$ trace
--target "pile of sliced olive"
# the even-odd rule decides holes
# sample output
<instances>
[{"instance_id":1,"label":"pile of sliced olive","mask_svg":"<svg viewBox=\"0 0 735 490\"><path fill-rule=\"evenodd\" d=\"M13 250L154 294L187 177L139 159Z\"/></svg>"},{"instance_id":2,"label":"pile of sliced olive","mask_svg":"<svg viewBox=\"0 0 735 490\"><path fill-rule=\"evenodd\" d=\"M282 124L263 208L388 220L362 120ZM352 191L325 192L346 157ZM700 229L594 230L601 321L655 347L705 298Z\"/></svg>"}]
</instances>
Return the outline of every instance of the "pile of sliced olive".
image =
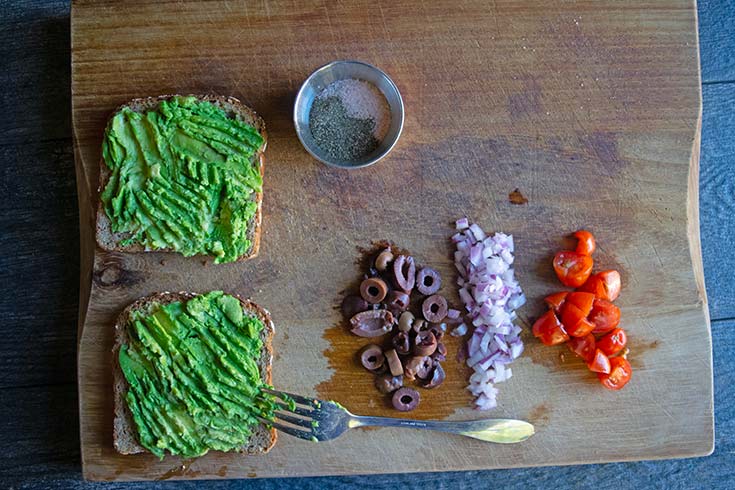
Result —
<instances>
[{"instance_id":1,"label":"pile of sliced olive","mask_svg":"<svg viewBox=\"0 0 735 490\"><path fill-rule=\"evenodd\" d=\"M420 395L416 390L403 385L410 380L418 386L427 389L437 388L447 377L440 363L446 359L447 349L442 342L446 329L448 306L447 300L437 292L441 289L441 277L437 271L428 267L419 268L411 255L394 254L391 248L385 248L375 257L359 288L359 294L346 295L342 303L342 312L349 321L351 333L361 337L374 338L375 342L366 346L360 351L359 360L363 367L375 375L375 386L381 393L390 394L393 407L401 411L411 411L419 405ZM418 311L415 315L411 310L412 299Z\"/></svg>"}]
</instances>

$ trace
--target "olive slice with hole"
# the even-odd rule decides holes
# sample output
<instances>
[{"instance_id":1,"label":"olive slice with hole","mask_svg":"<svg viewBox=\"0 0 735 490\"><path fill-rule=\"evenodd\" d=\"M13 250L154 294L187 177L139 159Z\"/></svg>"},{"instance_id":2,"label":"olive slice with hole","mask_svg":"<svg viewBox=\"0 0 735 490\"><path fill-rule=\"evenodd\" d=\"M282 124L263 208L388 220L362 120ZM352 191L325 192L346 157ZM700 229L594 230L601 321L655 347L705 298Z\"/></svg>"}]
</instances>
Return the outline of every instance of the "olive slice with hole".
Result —
<instances>
[{"instance_id":1,"label":"olive slice with hole","mask_svg":"<svg viewBox=\"0 0 735 490\"><path fill-rule=\"evenodd\" d=\"M399 355L408 355L411 350L411 346L410 339L408 333L404 332L399 332L393 337L391 342L393 346Z\"/></svg>"},{"instance_id":2,"label":"olive slice with hole","mask_svg":"<svg viewBox=\"0 0 735 490\"><path fill-rule=\"evenodd\" d=\"M394 392L392 399L392 404L395 409L404 412L412 411L420 404L420 393L414 389L407 387L402 387Z\"/></svg>"},{"instance_id":3,"label":"olive slice with hole","mask_svg":"<svg viewBox=\"0 0 735 490\"><path fill-rule=\"evenodd\" d=\"M410 293L414 286L415 282L415 263L412 256L400 255L393 261L393 279L397 287L407 293Z\"/></svg>"},{"instance_id":4,"label":"olive slice with hole","mask_svg":"<svg viewBox=\"0 0 735 490\"><path fill-rule=\"evenodd\" d=\"M369 303L374 304L380 303L386 296L388 292L388 287L383 279L376 277L373 277L363 280L360 286L360 293L363 299Z\"/></svg>"},{"instance_id":5,"label":"olive slice with hole","mask_svg":"<svg viewBox=\"0 0 735 490\"><path fill-rule=\"evenodd\" d=\"M427 356L413 356L406 361L404 368L404 376L411 381L417 378L424 379L428 378L434 364L433 360Z\"/></svg>"},{"instance_id":6,"label":"olive slice with hole","mask_svg":"<svg viewBox=\"0 0 735 490\"><path fill-rule=\"evenodd\" d=\"M433 354L437 347L437 341L433 332L429 331L422 331L417 334L414 340L413 353L418 356L429 356Z\"/></svg>"},{"instance_id":7,"label":"olive slice with hole","mask_svg":"<svg viewBox=\"0 0 735 490\"><path fill-rule=\"evenodd\" d=\"M448 308L447 300L442 296L438 294L427 297L422 304L422 314L427 321L433 323L440 323L446 316Z\"/></svg>"},{"instance_id":8,"label":"olive slice with hole","mask_svg":"<svg viewBox=\"0 0 735 490\"><path fill-rule=\"evenodd\" d=\"M441 287L441 277L437 271L428 267L424 267L417 273L416 278L415 285L419 292L425 295L432 295L438 292Z\"/></svg>"},{"instance_id":9,"label":"olive slice with hole","mask_svg":"<svg viewBox=\"0 0 735 490\"><path fill-rule=\"evenodd\" d=\"M424 384L424 388L430 389L435 388L442 384L446 377L445 371L443 369L440 363L436 362L432 371L431 376L428 382Z\"/></svg>"},{"instance_id":10,"label":"olive slice with hole","mask_svg":"<svg viewBox=\"0 0 735 490\"><path fill-rule=\"evenodd\" d=\"M350 319L351 329L352 333L361 337L366 337L370 338L384 335L391 331L394 321L393 315L388 310L368 310L355 315Z\"/></svg>"},{"instance_id":11,"label":"olive slice with hole","mask_svg":"<svg viewBox=\"0 0 735 490\"><path fill-rule=\"evenodd\" d=\"M385 357L380 346L374 344L370 344L361 349L360 356L361 363L368 371L373 371L377 370L383 366L385 361Z\"/></svg>"},{"instance_id":12,"label":"olive slice with hole","mask_svg":"<svg viewBox=\"0 0 735 490\"><path fill-rule=\"evenodd\" d=\"M378 390L379 391L384 394L388 394L393 392L403 386L403 375L395 376L389 373L388 373L376 377L375 381L375 385Z\"/></svg>"}]
</instances>

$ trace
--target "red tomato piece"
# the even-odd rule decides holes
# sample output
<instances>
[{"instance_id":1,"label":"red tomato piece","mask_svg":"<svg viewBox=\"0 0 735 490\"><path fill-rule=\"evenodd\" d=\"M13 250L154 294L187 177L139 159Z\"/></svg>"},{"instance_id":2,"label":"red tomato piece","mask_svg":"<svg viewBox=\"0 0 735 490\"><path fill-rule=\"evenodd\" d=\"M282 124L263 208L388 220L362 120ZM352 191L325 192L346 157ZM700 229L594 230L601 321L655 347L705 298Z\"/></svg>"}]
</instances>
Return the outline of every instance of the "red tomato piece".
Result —
<instances>
[{"instance_id":1,"label":"red tomato piece","mask_svg":"<svg viewBox=\"0 0 735 490\"><path fill-rule=\"evenodd\" d=\"M566 332L573 337L583 337L591 333L596 326L586 319L586 314L579 307L567 301L562 308L561 315L561 321Z\"/></svg>"},{"instance_id":2,"label":"red tomato piece","mask_svg":"<svg viewBox=\"0 0 735 490\"><path fill-rule=\"evenodd\" d=\"M595 239L591 232L584 230L579 230L572 235L579 240L576 248L576 252L585 255L590 255L594 252L596 248L596 244Z\"/></svg>"},{"instance_id":3,"label":"red tomato piece","mask_svg":"<svg viewBox=\"0 0 735 490\"><path fill-rule=\"evenodd\" d=\"M565 291L552 294L544 298L545 303L553 310L558 313L566 298L569 293Z\"/></svg>"},{"instance_id":4,"label":"red tomato piece","mask_svg":"<svg viewBox=\"0 0 735 490\"><path fill-rule=\"evenodd\" d=\"M571 338L567 343L569 349L586 362L590 362L592 359L596 351L596 342L594 337L591 333L583 337Z\"/></svg>"},{"instance_id":5,"label":"red tomato piece","mask_svg":"<svg viewBox=\"0 0 735 490\"><path fill-rule=\"evenodd\" d=\"M632 374L632 368L629 362L623 357L614 357L609 360L610 364L610 372L606 374L600 372L598 375L599 380L604 387L610 390L619 390L625 386L631 378Z\"/></svg>"},{"instance_id":6,"label":"red tomato piece","mask_svg":"<svg viewBox=\"0 0 735 490\"><path fill-rule=\"evenodd\" d=\"M595 298L594 294L586 292L573 292L569 293L566 299L566 303L575 305L583 313L583 317L587 317L591 311Z\"/></svg>"},{"instance_id":7,"label":"red tomato piece","mask_svg":"<svg viewBox=\"0 0 735 490\"><path fill-rule=\"evenodd\" d=\"M569 336L564 329L553 310L549 310L537 319L532 328L533 335L540 339L541 342L546 345L556 345L565 342L569 340Z\"/></svg>"},{"instance_id":8,"label":"red tomato piece","mask_svg":"<svg viewBox=\"0 0 735 490\"><path fill-rule=\"evenodd\" d=\"M597 334L606 333L612 330L618 326L620 321L620 309L609 301L601 299L595 299L590 313L588 319L594 326L592 333Z\"/></svg>"},{"instance_id":9,"label":"red tomato piece","mask_svg":"<svg viewBox=\"0 0 735 490\"><path fill-rule=\"evenodd\" d=\"M575 288L584 284L590 276L593 266L593 260L590 256L570 251L560 251L555 256L553 260L553 266L557 276L561 282L566 286Z\"/></svg>"},{"instance_id":10,"label":"red tomato piece","mask_svg":"<svg viewBox=\"0 0 735 490\"><path fill-rule=\"evenodd\" d=\"M588 368L592 371L598 373L602 373L606 374L611 372L611 361L599 348L595 350L594 354L591 359L587 364Z\"/></svg>"},{"instance_id":11,"label":"red tomato piece","mask_svg":"<svg viewBox=\"0 0 735 490\"><path fill-rule=\"evenodd\" d=\"M596 298L603 299L609 301L613 301L619 296L621 288L621 281L620 274L615 270L606 270L593 275L578 289L581 291L589 292L594 294Z\"/></svg>"},{"instance_id":12,"label":"red tomato piece","mask_svg":"<svg viewBox=\"0 0 735 490\"><path fill-rule=\"evenodd\" d=\"M620 328L616 328L602 337L597 342L597 347L601 350L608 356L613 356L622 350L625 346L627 342L627 336L625 331Z\"/></svg>"}]
</instances>

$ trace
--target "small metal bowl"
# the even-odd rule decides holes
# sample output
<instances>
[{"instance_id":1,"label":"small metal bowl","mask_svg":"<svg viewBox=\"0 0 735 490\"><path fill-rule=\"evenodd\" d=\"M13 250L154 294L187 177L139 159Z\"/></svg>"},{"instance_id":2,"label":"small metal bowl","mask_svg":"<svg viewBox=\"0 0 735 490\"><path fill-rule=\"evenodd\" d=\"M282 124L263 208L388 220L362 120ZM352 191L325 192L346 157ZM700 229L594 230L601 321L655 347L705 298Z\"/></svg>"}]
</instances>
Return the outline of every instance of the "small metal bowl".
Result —
<instances>
[{"instance_id":1,"label":"small metal bowl","mask_svg":"<svg viewBox=\"0 0 735 490\"><path fill-rule=\"evenodd\" d=\"M402 131L404 118L404 111L403 102L399 91L395 84L383 71L369 64L357 61L334 61L318 69L309 76L302 85L297 95L294 106L294 125L299 139L306 150L316 159L326 164L334 167L351 169L364 167L374 164L388 154L396 144ZM309 123L309 116L312 104L317 95L332 82L344 79L358 79L372 83L386 97L391 113L391 120L389 128L384 138L373 152L359 159L350 161L336 160L325 153L317 144L312 135Z\"/></svg>"}]
</instances>

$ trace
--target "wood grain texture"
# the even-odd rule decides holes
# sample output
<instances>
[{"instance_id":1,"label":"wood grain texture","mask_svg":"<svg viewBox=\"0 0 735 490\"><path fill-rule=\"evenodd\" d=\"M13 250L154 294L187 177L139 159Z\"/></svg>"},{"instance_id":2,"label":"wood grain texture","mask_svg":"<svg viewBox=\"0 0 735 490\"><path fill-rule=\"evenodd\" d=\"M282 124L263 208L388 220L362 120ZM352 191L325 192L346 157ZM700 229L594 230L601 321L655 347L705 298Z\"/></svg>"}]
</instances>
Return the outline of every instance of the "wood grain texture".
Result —
<instances>
[{"instance_id":1,"label":"wood grain texture","mask_svg":"<svg viewBox=\"0 0 735 490\"><path fill-rule=\"evenodd\" d=\"M735 0L698 0L699 39L701 48L701 61L702 79L704 83L716 82L735 81L735 21Z\"/></svg>"},{"instance_id":2,"label":"wood grain texture","mask_svg":"<svg viewBox=\"0 0 735 490\"><path fill-rule=\"evenodd\" d=\"M75 207L76 193L73 176L74 168L71 140L57 140L40 143L32 142L21 145L0 145L0 231L0 247L7 252L0 255L0 269L4 273L5 292L0 295L4 341L0 343L0 388L74 382L76 378L74 362L76 330L73 323L77 313L79 254L78 213Z\"/></svg>"},{"instance_id":3,"label":"wood grain texture","mask_svg":"<svg viewBox=\"0 0 735 490\"><path fill-rule=\"evenodd\" d=\"M692 2L572 2L550 7L547 2L463 2L448 9L442 3L388 5L383 3L299 6L275 1L256 6L239 3L75 3L72 20L72 92L83 249L89 246L102 129L110 111L129 98L162 93L211 91L238 97L264 116L270 134L265 183L264 234L260 257L247 263L216 266L165 254L130 255L96 252L82 278L91 278L91 295L81 326L79 349L82 460L86 477L94 479L160 478L178 465L173 457L161 463L149 456L123 457L111 450L110 370L111 320L129 302L154 290L225 289L250 297L271 310L277 327L274 384L283 389L309 394L333 375L323 354L332 347L321 335L339 320L333 308L342 289L354 279L356 248L380 238L396 241L451 279L449 226L454 218L466 213L488 228L515 234L519 277L531 299L558 288L547 261L563 242L560 235L585 225L599 238L598 264L620 268L626 285L620 303L632 341L635 381L620 394L603 392L578 362L560 363L559 352L528 341L526 355L514 366L514 380L501 388L501 406L493 415L529 418L539 426L538 435L522 445L494 446L463 439L402 431L354 431L331 443L316 445L284 437L267 457L211 454L194 462L185 477L203 478L425 471L704 455L712 450L711 347L701 277L697 288L687 233L687 186L700 109L694 10ZM296 141L289 112L297 86L316 66L340 58L359 58L386 69L402 91L407 110L405 132L391 157L372 168L350 172L330 170L310 159ZM603 448L597 442L610 437L602 420L616 420L622 406L631 423ZM444 391L455 418L475 417L460 391ZM683 355L690 361L691 373L672 390L664 380L679 367ZM522 207L509 204L506 196L518 187L531 201ZM520 316L526 321L542 310L533 299ZM353 411L383 413L378 407L359 406L340 398ZM386 210L399 211L400 219L386 219Z\"/></svg>"},{"instance_id":4,"label":"wood grain texture","mask_svg":"<svg viewBox=\"0 0 735 490\"><path fill-rule=\"evenodd\" d=\"M700 203L701 229L708 237L703 243L703 254L705 274L713 292L710 296L709 306L712 318L735 318L735 285L732 280L733 272L735 268L735 249L732 245L735 226L735 141L732 136L735 125L735 84L715 84L703 86L704 114L702 130L702 155L700 181Z\"/></svg>"},{"instance_id":5,"label":"wood grain texture","mask_svg":"<svg viewBox=\"0 0 735 490\"><path fill-rule=\"evenodd\" d=\"M0 144L38 140L66 138L71 137L70 96L69 92L70 76L70 54L67 46L69 38L69 2L34 0L26 2L3 2L0 35L0 58L2 65L0 72L0 85L3 89L0 95Z\"/></svg>"}]
</instances>

